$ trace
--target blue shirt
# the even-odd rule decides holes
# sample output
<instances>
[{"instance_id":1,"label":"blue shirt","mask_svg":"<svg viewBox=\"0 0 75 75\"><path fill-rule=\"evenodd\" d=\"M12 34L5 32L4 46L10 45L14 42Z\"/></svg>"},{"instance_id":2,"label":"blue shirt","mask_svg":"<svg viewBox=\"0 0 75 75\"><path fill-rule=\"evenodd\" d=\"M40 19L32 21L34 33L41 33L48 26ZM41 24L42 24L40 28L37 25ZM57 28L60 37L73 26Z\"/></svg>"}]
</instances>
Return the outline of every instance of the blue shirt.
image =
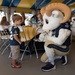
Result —
<instances>
[{"instance_id":1,"label":"blue shirt","mask_svg":"<svg viewBox=\"0 0 75 75\"><path fill-rule=\"evenodd\" d=\"M10 41L10 45L19 45L19 43L14 39L14 35L17 35L20 40L20 31L18 27L13 26L11 30L11 34L10 38L11 40Z\"/></svg>"}]
</instances>

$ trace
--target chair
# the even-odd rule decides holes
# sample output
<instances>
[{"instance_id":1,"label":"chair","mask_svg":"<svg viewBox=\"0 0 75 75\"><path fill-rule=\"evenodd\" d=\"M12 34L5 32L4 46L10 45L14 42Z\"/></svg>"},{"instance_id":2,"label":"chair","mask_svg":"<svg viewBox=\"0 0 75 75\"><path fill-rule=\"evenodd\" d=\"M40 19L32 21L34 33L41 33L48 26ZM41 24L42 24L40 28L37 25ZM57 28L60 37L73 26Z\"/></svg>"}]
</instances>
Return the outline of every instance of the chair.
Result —
<instances>
[{"instance_id":1,"label":"chair","mask_svg":"<svg viewBox=\"0 0 75 75\"><path fill-rule=\"evenodd\" d=\"M0 51L2 48L3 50L1 54L2 56L4 53L10 45L9 42L9 38L10 34L8 29L2 29L4 30L0 30L0 37L1 41L0 39L1 44L0 47ZM4 48L5 49L3 49L3 48Z\"/></svg>"},{"instance_id":2,"label":"chair","mask_svg":"<svg viewBox=\"0 0 75 75\"><path fill-rule=\"evenodd\" d=\"M36 28L30 26L23 26L22 28L23 28L23 32L20 33L20 36L21 36L21 40L25 42L25 49L21 49L21 51L23 51L22 56L21 56L21 60L23 60L23 59L25 52L29 52L31 57L31 53L29 48L28 45L30 41L36 35ZM28 50L27 49L28 49ZM29 51L28 51L29 50Z\"/></svg>"},{"instance_id":3,"label":"chair","mask_svg":"<svg viewBox=\"0 0 75 75\"><path fill-rule=\"evenodd\" d=\"M38 42L41 46L41 47L40 51L41 49L44 50L44 42L42 42L38 39L40 34L41 33L45 32L42 30L42 26L40 27L38 27L36 33L37 31L36 35L37 34L34 38L34 45L33 43L36 55L37 60L39 57L38 51L36 50L38 50L36 45L37 45Z\"/></svg>"},{"instance_id":4,"label":"chair","mask_svg":"<svg viewBox=\"0 0 75 75\"><path fill-rule=\"evenodd\" d=\"M38 51L36 51L40 49L37 48L38 43L41 47L40 50L44 50L44 42L40 42L40 40L35 38L34 39L34 45L33 43L35 50L37 60L39 57Z\"/></svg>"}]
</instances>

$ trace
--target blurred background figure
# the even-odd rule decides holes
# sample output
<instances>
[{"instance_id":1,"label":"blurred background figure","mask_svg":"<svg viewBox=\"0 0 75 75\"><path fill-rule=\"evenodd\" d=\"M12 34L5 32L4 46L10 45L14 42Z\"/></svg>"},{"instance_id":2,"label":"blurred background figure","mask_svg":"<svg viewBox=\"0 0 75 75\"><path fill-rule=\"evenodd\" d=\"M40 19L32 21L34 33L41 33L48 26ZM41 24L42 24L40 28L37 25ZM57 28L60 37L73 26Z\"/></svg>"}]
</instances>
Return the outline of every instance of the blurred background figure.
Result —
<instances>
[{"instance_id":1,"label":"blurred background figure","mask_svg":"<svg viewBox=\"0 0 75 75\"><path fill-rule=\"evenodd\" d=\"M72 35L75 36L75 17L72 17L71 21L72 20L71 24L72 26L71 27L72 31Z\"/></svg>"},{"instance_id":2,"label":"blurred background figure","mask_svg":"<svg viewBox=\"0 0 75 75\"><path fill-rule=\"evenodd\" d=\"M38 23L37 32L42 33L44 32L42 28L43 24L43 18L41 14L42 13L38 13L37 18L38 16Z\"/></svg>"},{"instance_id":3,"label":"blurred background figure","mask_svg":"<svg viewBox=\"0 0 75 75\"><path fill-rule=\"evenodd\" d=\"M5 25L6 26L11 24L7 21L6 16L3 16L1 21L0 25Z\"/></svg>"},{"instance_id":4,"label":"blurred background figure","mask_svg":"<svg viewBox=\"0 0 75 75\"><path fill-rule=\"evenodd\" d=\"M34 10L32 12L33 15L30 20L32 26L36 26L38 22L37 12Z\"/></svg>"},{"instance_id":5,"label":"blurred background figure","mask_svg":"<svg viewBox=\"0 0 75 75\"><path fill-rule=\"evenodd\" d=\"M6 16L3 16L1 21L0 25L2 29L1 33L0 31L1 35L9 35L10 33L8 28L10 27L8 27L10 24L7 20Z\"/></svg>"},{"instance_id":6,"label":"blurred background figure","mask_svg":"<svg viewBox=\"0 0 75 75\"><path fill-rule=\"evenodd\" d=\"M26 17L25 22L25 26L30 26L31 25L30 22L30 18L28 17Z\"/></svg>"},{"instance_id":7,"label":"blurred background figure","mask_svg":"<svg viewBox=\"0 0 75 75\"><path fill-rule=\"evenodd\" d=\"M43 25L43 21L42 16L40 13L37 15L38 19L38 25Z\"/></svg>"},{"instance_id":8,"label":"blurred background figure","mask_svg":"<svg viewBox=\"0 0 75 75\"><path fill-rule=\"evenodd\" d=\"M74 28L75 26L75 17L72 17L72 24Z\"/></svg>"},{"instance_id":9,"label":"blurred background figure","mask_svg":"<svg viewBox=\"0 0 75 75\"><path fill-rule=\"evenodd\" d=\"M24 12L19 13L22 15L22 21L21 26L24 26L25 24L25 18L26 20Z\"/></svg>"}]
</instances>

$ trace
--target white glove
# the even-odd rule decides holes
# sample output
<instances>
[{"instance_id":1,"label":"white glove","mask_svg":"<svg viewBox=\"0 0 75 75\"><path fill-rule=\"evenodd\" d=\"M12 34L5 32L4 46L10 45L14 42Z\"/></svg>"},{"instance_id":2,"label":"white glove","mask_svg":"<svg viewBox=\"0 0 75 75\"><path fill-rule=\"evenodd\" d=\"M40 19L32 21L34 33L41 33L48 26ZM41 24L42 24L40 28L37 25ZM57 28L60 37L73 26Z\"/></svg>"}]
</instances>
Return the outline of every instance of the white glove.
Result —
<instances>
[{"instance_id":1,"label":"white glove","mask_svg":"<svg viewBox=\"0 0 75 75\"><path fill-rule=\"evenodd\" d=\"M46 42L46 33L42 33L41 35L40 33L39 40L44 42L45 40Z\"/></svg>"}]
</instances>

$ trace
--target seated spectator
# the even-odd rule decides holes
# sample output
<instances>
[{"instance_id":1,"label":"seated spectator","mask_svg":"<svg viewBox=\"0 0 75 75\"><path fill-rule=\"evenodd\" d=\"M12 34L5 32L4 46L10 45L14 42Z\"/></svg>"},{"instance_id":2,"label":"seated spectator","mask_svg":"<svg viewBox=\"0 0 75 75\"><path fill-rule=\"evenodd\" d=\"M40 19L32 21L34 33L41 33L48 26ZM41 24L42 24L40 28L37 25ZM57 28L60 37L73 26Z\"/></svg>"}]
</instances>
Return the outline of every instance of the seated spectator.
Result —
<instances>
[{"instance_id":1,"label":"seated spectator","mask_svg":"<svg viewBox=\"0 0 75 75\"><path fill-rule=\"evenodd\" d=\"M38 25L43 25L43 21L42 16L40 13L37 15L38 19Z\"/></svg>"},{"instance_id":2,"label":"seated spectator","mask_svg":"<svg viewBox=\"0 0 75 75\"><path fill-rule=\"evenodd\" d=\"M3 16L1 21L0 25L5 26L3 27L3 31L1 31L2 36L3 35L7 35L10 34L9 29L8 31L8 25L9 25L11 24L7 21L6 16ZM6 25L7 27L5 27Z\"/></svg>"},{"instance_id":3,"label":"seated spectator","mask_svg":"<svg viewBox=\"0 0 75 75\"><path fill-rule=\"evenodd\" d=\"M30 21L32 26L37 25L38 21L38 19L36 11L34 11L32 12L33 16L32 16Z\"/></svg>"},{"instance_id":4,"label":"seated spectator","mask_svg":"<svg viewBox=\"0 0 75 75\"><path fill-rule=\"evenodd\" d=\"M37 16L38 18L38 25L37 32L42 33L44 32L42 28L43 24L42 14L41 16L40 12Z\"/></svg>"},{"instance_id":5,"label":"seated spectator","mask_svg":"<svg viewBox=\"0 0 75 75\"><path fill-rule=\"evenodd\" d=\"M72 35L75 36L75 17L72 18L71 27L72 31Z\"/></svg>"},{"instance_id":6,"label":"seated spectator","mask_svg":"<svg viewBox=\"0 0 75 75\"><path fill-rule=\"evenodd\" d=\"M21 26L24 26L25 24L25 16L24 12L21 12L22 17L22 21Z\"/></svg>"},{"instance_id":7,"label":"seated spectator","mask_svg":"<svg viewBox=\"0 0 75 75\"><path fill-rule=\"evenodd\" d=\"M6 26L11 24L7 21L6 16L3 16L1 21L0 25L5 25Z\"/></svg>"},{"instance_id":8,"label":"seated spectator","mask_svg":"<svg viewBox=\"0 0 75 75\"><path fill-rule=\"evenodd\" d=\"M72 27L75 27L75 17L73 17L72 20Z\"/></svg>"},{"instance_id":9,"label":"seated spectator","mask_svg":"<svg viewBox=\"0 0 75 75\"><path fill-rule=\"evenodd\" d=\"M26 16L25 22L25 26L30 26L30 19L27 17Z\"/></svg>"}]
</instances>

